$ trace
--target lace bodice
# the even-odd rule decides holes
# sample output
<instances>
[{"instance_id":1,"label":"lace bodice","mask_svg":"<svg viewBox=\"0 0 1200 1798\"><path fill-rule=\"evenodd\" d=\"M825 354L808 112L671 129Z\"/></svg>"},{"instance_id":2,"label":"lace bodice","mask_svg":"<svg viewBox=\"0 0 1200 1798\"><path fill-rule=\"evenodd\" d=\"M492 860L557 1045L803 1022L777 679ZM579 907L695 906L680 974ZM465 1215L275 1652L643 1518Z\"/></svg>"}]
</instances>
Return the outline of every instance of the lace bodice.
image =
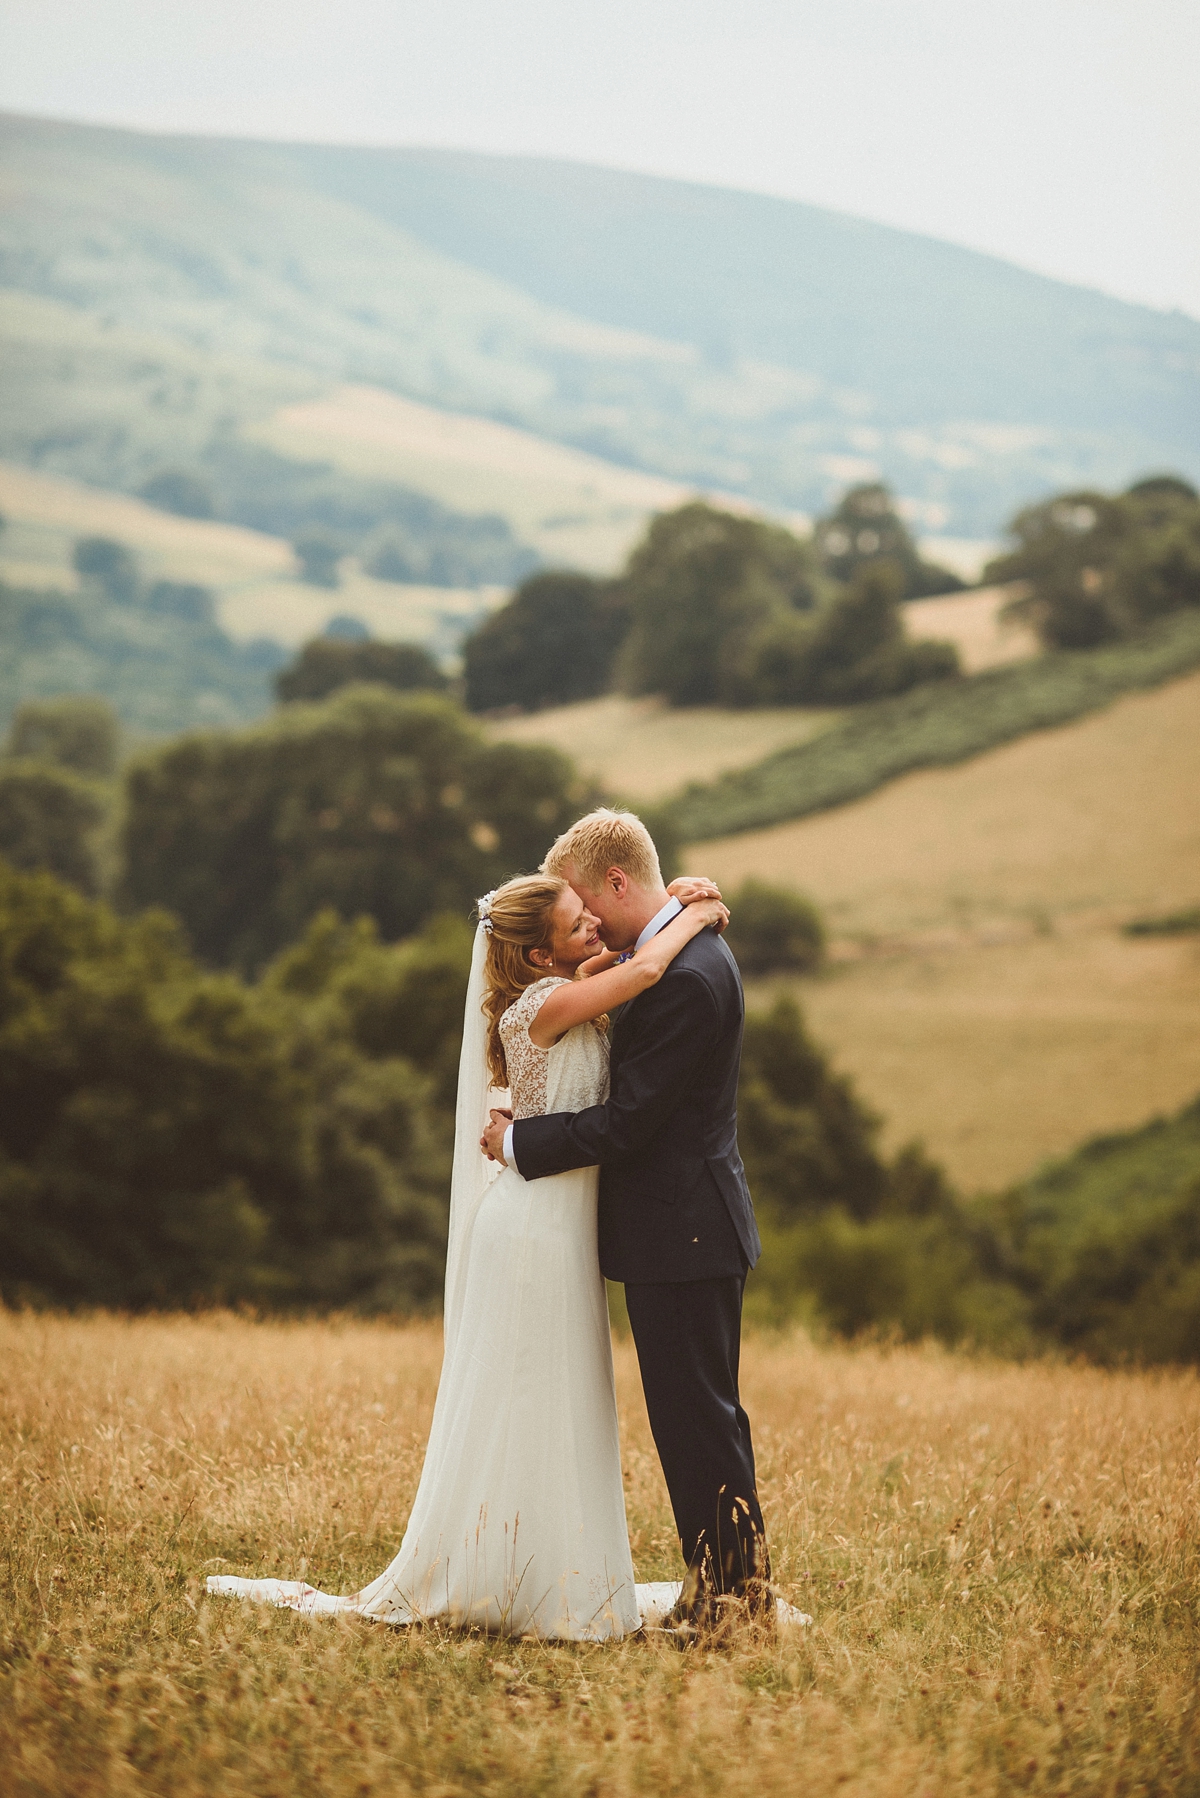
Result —
<instances>
[{"instance_id":1,"label":"lace bodice","mask_svg":"<svg viewBox=\"0 0 1200 1798\"><path fill-rule=\"evenodd\" d=\"M540 1049L529 1037L529 1028L542 1004L556 986L567 983L560 977L549 977L532 984L503 1014L499 1026L508 1068L511 1102L515 1119L544 1115L552 1111L575 1111L603 1101L608 1096L608 1042L593 1022L586 1022L572 1028L549 1050Z\"/></svg>"}]
</instances>

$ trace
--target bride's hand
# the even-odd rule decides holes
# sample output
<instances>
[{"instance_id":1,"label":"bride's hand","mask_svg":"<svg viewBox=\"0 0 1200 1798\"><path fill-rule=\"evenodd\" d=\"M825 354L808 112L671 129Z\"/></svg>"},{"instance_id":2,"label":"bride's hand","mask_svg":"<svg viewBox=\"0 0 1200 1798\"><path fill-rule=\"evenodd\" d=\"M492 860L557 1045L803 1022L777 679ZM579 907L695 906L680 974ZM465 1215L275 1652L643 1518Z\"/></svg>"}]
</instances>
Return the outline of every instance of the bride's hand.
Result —
<instances>
[{"instance_id":1,"label":"bride's hand","mask_svg":"<svg viewBox=\"0 0 1200 1798\"><path fill-rule=\"evenodd\" d=\"M708 877L694 876L684 876L672 881L666 889L669 895L678 899L682 905L687 906L709 899L721 899L720 887Z\"/></svg>"},{"instance_id":2,"label":"bride's hand","mask_svg":"<svg viewBox=\"0 0 1200 1798\"><path fill-rule=\"evenodd\" d=\"M712 926L719 933L723 932L729 921L730 914L727 907L717 898L699 898L690 904L687 915L690 919L694 917L700 922L701 927Z\"/></svg>"}]
</instances>

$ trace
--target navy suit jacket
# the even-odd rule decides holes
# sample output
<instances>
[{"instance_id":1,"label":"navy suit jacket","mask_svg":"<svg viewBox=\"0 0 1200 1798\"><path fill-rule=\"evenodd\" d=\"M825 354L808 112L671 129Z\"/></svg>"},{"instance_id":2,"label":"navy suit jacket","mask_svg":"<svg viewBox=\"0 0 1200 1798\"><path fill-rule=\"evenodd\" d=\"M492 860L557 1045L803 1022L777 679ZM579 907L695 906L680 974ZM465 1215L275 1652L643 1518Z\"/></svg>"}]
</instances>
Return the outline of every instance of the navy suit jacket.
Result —
<instances>
[{"instance_id":1,"label":"navy suit jacket","mask_svg":"<svg viewBox=\"0 0 1200 1798\"><path fill-rule=\"evenodd\" d=\"M736 1135L736 1102L744 1012L742 985L735 960L720 936L708 928L689 941L658 982L622 1009L612 1033L609 1101L574 1114L560 1113L519 1120L513 1125L513 1155L520 1173L529 1180L599 1163L599 1241L601 1269L610 1280L634 1283L673 1283L741 1274L758 1260L761 1247Z\"/></svg>"}]
</instances>

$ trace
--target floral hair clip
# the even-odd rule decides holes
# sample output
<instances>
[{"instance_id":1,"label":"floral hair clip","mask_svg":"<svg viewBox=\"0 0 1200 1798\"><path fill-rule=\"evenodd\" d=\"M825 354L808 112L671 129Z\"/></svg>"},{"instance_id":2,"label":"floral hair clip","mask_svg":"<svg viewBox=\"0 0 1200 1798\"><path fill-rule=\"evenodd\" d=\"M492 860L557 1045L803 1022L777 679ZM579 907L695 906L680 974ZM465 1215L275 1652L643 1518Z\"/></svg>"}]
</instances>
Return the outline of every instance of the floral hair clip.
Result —
<instances>
[{"instance_id":1,"label":"floral hair clip","mask_svg":"<svg viewBox=\"0 0 1200 1798\"><path fill-rule=\"evenodd\" d=\"M492 902L495 896L495 888L492 891L479 898L476 903L476 909L480 922L488 935L491 936L493 932L491 913Z\"/></svg>"}]
</instances>

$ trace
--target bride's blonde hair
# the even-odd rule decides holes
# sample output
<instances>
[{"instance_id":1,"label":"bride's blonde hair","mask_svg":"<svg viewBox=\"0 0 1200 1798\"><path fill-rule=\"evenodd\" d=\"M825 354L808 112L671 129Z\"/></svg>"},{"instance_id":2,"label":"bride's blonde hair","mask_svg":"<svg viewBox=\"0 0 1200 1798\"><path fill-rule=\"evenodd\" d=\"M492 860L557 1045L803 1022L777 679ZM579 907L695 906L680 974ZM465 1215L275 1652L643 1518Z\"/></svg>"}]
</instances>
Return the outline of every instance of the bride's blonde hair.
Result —
<instances>
[{"instance_id":1,"label":"bride's blonde hair","mask_svg":"<svg viewBox=\"0 0 1200 1798\"><path fill-rule=\"evenodd\" d=\"M504 1012L529 986L546 977L553 970L532 960L532 950L551 948L553 933L552 913L560 897L567 889L567 881L551 875L539 874L513 878L480 902L480 915L488 932L483 1010L488 1022L487 1057L489 1075L496 1087L508 1086L508 1070L499 1025Z\"/></svg>"}]
</instances>

